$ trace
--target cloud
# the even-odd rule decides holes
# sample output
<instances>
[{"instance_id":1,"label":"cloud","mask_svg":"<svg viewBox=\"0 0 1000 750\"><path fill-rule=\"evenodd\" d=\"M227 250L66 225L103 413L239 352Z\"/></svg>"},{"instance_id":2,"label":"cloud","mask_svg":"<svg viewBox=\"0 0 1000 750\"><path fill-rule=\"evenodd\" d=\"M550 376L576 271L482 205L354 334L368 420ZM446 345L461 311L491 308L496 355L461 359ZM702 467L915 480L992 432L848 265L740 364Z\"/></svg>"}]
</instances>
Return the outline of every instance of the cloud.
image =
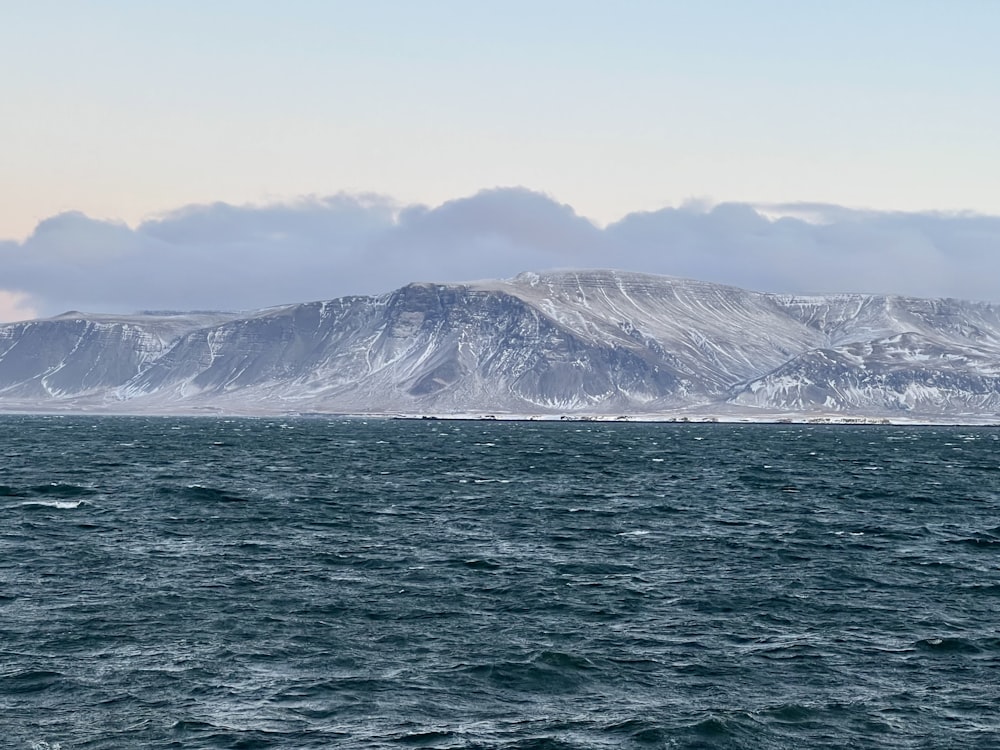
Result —
<instances>
[{"instance_id":1,"label":"cloud","mask_svg":"<svg viewBox=\"0 0 1000 750\"><path fill-rule=\"evenodd\" d=\"M401 284L411 280L446 281L507 277L523 271L545 268L591 266L605 259L606 242L602 232L590 221L577 215L570 206L557 203L547 196L520 188L481 192L471 197L450 201L436 208L412 207L400 212L396 226L371 244L372 255L384 267L395 269Z\"/></svg>"},{"instance_id":2,"label":"cloud","mask_svg":"<svg viewBox=\"0 0 1000 750\"><path fill-rule=\"evenodd\" d=\"M962 265L961 251L967 243L959 239L977 219L966 217L939 217L937 224L929 225L927 216L919 214L888 214L855 212L837 207L832 220L817 223L814 209L809 208L810 220L788 216L769 220L761 210L746 204L723 204L708 210L671 209L628 216L606 230L616 244L647 271L705 279L766 291L798 293L852 291L897 293L924 296L955 296L988 297L996 292L967 277L969 269ZM1000 268L1000 256L982 255L978 262L985 268ZM1000 241L1000 221L993 220L992 237Z\"/></svg>"},{"instance_id":3,"label":"cloud","mask_svg":"<svg viewBox=\"0 0 1000 750\"><path fill-rule=\"evenodd\" d=\"M7 321L11 321L30 320L36 318L38 314L36 310L29 305L27 295L22 293L13 291L0 289L0 322Z\"/></svg>"},{"instance_id":4,"label":"cloud","mask_svg":"<svg viewBox=\"0 0 1000 750\"><path fill-rule=\"evenodd\" d=\"M0 241L0 299L0 319L55 314L70 309L117 312L145 309L253 309L290 302L385 292L413 280L454 281L511 276L521 271L559 268L608 267L704 279L765 291L802 293L860 291L997 300L1000 296L993 281L1000 271L1000 217L965 214L877 212L824 204L751 204L690 202L679 207L631 214L603 229L546 195L519 187L484 191L434 207L399 204L384 196L343 194L261 206L218 203L188 206L133 227L67 212L44 220L24 242Z\"/></svg>"}]
</instances>

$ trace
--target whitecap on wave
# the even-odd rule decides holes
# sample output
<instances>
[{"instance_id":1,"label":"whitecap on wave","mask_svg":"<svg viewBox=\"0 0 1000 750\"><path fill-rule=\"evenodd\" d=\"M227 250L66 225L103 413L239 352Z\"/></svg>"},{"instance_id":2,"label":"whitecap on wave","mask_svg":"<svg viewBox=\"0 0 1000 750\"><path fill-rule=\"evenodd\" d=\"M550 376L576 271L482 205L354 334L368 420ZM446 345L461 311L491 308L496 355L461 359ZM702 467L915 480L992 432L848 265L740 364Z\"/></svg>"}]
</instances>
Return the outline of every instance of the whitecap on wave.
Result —
<instances>
[{"instance_id":1,"label":"whitecap on wave","mask_svg":"<svg viewBox=\"0 0 1000 750\"><path fill-rule=\"evenodd\" d=\"M19 503L20 506L42 506L63 509L74 509L78 508L82 505L86 504L84 500L31 500Z\"/></svg>"}]
</instances>

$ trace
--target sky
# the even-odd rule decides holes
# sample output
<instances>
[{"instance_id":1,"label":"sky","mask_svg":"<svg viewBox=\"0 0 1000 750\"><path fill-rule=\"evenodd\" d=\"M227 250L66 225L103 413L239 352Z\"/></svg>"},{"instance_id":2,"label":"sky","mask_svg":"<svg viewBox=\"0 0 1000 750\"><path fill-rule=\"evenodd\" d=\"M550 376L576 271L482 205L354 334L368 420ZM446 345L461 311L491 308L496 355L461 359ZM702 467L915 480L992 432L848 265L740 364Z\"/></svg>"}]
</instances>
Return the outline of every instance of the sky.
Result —
<instances>
[{"instance_id":1,"label":"sky","mask_svg":"<svg viewBox=\"0 0 1000 750\"><path fill-rule=\"evenodd\" d=\"M146 3L117 0L0 0L0 303L0 321L78 310L121 312L143 309L246 309L309 299L384 292L410 280L459 281L557 267L611 267L702 278L773 292L873 291L1000 300L992 281L1000 270L1000 92L995 79L1000 66L1000 4L993 0L824 2L819 0L450 2L201 0Z\"/></svg>"}]
</instances>

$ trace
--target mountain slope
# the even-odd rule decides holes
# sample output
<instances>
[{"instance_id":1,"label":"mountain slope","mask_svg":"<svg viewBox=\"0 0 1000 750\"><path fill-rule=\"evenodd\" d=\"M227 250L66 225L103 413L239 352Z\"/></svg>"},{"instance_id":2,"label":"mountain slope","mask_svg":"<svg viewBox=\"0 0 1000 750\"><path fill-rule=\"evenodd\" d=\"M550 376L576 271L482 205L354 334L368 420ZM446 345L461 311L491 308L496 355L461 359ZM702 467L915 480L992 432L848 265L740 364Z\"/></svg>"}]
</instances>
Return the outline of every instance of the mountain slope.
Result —
<instances>
[{"instance_id":1,"label":"mountain slope","mask_svg":"<svg viewBox=\"0 0 1000 750\"><path fill-rule=\"evenodd\" d=\"M46 320L0 326L0 410L92 409L135 412L219 410L238 413L329 412L376 413L652 414L694 409L718 413L839 413L849 415L991 416L1000 409L1000 309L990 304L871 295L790 296L759 293L705 282L611 271L525 273L511 280L448 285L416 283L379 297L356 297L286 306L244 314L101 316L74 313Z\"/></svg>"},{"instance_id":2,"label":"mountain slope","mask_svg":"<svg viewBox=\"0 0 1000 750\"><path fill-rule=\"evenodd\" d=\"M198 327L215 325L233 315L212 313L190 314L150 314L133 316L87 315L74 311L46 320L0 325L0 407L10 399L41 400L71 398L86 394L102 394L127 382L168 350L172 342L185 331Z\"/></svg>"}]
</instances>

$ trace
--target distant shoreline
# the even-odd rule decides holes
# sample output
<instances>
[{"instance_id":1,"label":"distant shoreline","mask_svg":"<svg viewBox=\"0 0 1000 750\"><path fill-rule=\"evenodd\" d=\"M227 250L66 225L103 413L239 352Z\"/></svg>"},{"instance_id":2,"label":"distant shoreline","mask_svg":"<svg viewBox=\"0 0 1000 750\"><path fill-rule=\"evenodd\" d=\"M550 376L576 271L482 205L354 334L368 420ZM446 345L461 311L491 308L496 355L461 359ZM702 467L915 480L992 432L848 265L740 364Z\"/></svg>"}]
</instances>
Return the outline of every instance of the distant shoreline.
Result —
<instances>
[{"instance_id":1,"label":"distant shoreline","mask_svg":"<svg viewBox=\"0 0 1000 750\"><path fill-rule=\"evenodd\" d=\"M261 410L257 412L229 411L215 407L184 409L172 411L124 411L97 409L0 409L0 417L121 417L253 419L362 419L404 421L481 422L519 422L579 424L657 424L692 425L722 424L733 425L884 426L945 426L1000 427L1000 415L982 416L922 416L900 417L845 415L774 414L619 414L540 414L506 413L488 414L465 413L331 412L311 411L305 412Z\"/></svg>"}]
</instances>

